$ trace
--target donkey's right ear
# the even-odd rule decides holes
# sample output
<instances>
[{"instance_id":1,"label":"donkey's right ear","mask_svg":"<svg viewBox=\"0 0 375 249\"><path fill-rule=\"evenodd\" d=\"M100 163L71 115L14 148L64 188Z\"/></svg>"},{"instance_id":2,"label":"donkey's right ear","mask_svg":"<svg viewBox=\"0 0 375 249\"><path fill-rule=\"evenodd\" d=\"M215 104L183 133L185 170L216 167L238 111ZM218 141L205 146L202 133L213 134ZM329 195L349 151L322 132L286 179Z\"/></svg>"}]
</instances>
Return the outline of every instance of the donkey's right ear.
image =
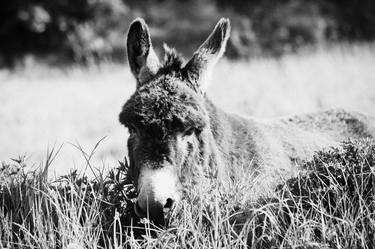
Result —
<instances>
[{"instance_id":1,"label":"donkey's right ear","mask_svg":"<svg viewBox=\"0 0 375 249\"><path fill-rule=\"evenodd\" d=\"M137 88L147 81L156 74L159 68L159 60L152 47L151 39L149 30L147 25L142 18L136 18L130 25L127 37L127 53L129 65L131 70L137 81Z\"/></svg>"}]
</instances>

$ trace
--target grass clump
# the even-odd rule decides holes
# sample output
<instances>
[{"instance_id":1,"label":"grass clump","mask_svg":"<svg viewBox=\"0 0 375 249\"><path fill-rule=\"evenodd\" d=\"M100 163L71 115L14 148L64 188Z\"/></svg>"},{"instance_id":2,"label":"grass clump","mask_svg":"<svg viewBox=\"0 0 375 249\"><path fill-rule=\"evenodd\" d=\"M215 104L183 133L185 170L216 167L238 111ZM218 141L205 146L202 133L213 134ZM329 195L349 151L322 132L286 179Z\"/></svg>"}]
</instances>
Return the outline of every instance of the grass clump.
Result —
<instances>
[{"instance_id":1,"label":"grass clump","mask_svg":"<svg viewBox=\"0 0 375 249\"><path fill-rule=\"evenodd\" d=\"M131 186L123 174L126 170L127 164L121 162L119 167L110 171L107 175L97 173L97 178L91 180L84 176L79 176L76 171L52 181L47 178L48 162L43 170L26 171L25 156L10 164L2 163L0 169L0 248L71 248L112 248L113 242L118 234L113 228L115 214L120 212L125 217L132 217L128 214L130 206ZM123 223L128 222L124 219Z\"/></svg>"},{"instance_id":2,"label":"grass clump","mask_svg":"<svg viewBox=\"0 0 375 249\"><path fill-rule=\"evenodd\" d=\"M74 248L373 248L375 229L375 189L374 185L375 143L369 140L353 141L343 142L341 147L318 152L312 160L302 165L304 172L277 187L275 197L262 199L240 206L245 191L250 191L244 186L246 182L236 181L230 189L230 193L225 193L215 181L209 182L208 187L193 186L184 194L184 198L172 214L168 228L163 229L155 228L146 220L136 220L133 211L133 202L136 195L131 180L127 174L128 167L126 161L108 173L96 174L96 178L90 179L75 172L50 182L45 175L46 171L24 173L25 162L22 158L13 164L2 163L0 177L0 247L19 248L66 248L73 245Z\"/></svg>"},{"instance_id":3,"label":"grass clump","mask_svg":"<svg viewBox=\"0 0 375 249\"><path fill-rule=\"evenodd\" d=\"M375 159L375 143L371 140L362 140L358 141L350 140L342 143L341 148L334 148L316 153L313 159L302 166L307 171L289 180L284 185L278 185L276 198L264 200L255 207L248 225L253 227L253 232L249 234L252 241L252 248L270 248L274 247L291 248L374 248L375 220L375 177L374 173Z\"/></svg>"}]
</instances>

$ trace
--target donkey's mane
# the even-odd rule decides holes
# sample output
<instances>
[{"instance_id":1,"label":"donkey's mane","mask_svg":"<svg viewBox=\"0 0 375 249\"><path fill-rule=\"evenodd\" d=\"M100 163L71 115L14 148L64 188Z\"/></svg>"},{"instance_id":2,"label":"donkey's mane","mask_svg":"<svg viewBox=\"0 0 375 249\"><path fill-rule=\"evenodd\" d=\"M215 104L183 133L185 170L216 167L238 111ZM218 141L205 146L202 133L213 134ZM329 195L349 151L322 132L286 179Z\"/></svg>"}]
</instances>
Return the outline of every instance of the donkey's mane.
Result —
<instances>
[{"instance_id":1,"label":"donkey's mane","mask_svg":"<svg viewBox=\"0 0 375 249\"><path fill-rule=\"evenodd\" d=\"M180 54L174 49L170 48L165 45L164 46L165 54L163 63L161 67L159 68L158 73L159 74L177 73L181 73L182 65L183 67L184 60L181 54Z\"/></svg>"},{"instance_id":2,"label":"donkey's mane","mask_svg":"<svg viewBox=\"0 0 375 249\"><path fill-rule=\"evenodd\" d=\"M184 69L185 64L183 56L179 53L173 48L170 48L166 45L164 45L165 54L163 62L156 75L156 76L161 75L170 75L174 77L178 78L186 83L190 88L196 92L200 92L199 85L196 84L194 80L191 76L188 71Z\"/></svg>"}]
</instances>

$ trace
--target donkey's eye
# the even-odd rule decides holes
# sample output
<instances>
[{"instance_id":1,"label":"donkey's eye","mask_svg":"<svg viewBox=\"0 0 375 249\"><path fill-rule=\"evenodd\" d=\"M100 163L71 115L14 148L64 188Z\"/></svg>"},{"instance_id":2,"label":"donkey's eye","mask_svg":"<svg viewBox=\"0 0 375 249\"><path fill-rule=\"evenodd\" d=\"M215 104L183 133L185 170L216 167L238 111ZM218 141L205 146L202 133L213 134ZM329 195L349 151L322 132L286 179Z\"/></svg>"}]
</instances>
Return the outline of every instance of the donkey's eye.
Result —
<instances>
[{"instance_id":1,"label":"donkey's eye","mask_svg":"<svg viewBox=\"0 0 375 249\"><path fill-rule=\"evenodd\" d=\"M189 136L193 134L195 130L195 128L194 127L190 127L186 129L185 130L183 133L184 136Z\"/></svg>"},{"instance_id":2,"label":"donkey's eye","mask_svg":"<svg viewBox=\"0 0 375 249\"><path fill-rule=\"evenodd\" d=\"M128 130L130 135L132 135L136 133L136 130L134 126L128 126Z\"/></svg>"}]
</instances>

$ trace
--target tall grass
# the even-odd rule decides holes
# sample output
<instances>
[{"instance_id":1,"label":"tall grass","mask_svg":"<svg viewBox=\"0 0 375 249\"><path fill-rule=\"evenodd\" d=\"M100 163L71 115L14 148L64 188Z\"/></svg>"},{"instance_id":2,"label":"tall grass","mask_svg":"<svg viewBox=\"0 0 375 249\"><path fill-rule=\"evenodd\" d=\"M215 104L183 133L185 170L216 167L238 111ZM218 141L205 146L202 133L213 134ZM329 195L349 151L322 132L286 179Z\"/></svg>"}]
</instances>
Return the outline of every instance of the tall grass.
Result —
<instances>
[{"instance_id":1,"label":"tall grass","mask_svg":"<svg viewBox=\"0 0 375 249\"><path fill-rule=\"evenodd\" d=\"M25 172L25 161L23 157L10 164L2 163L0 178L0 247L15 248L373 248L375 229L375 207L374 203L375 189L375 142L367 140L362 141L345 141L341 147L317 153L312 160L302 165L304 172L283 184L278 186L273 197L264 196L256 200L244 201L245 192L251 190L244 182L236 181L232 182L228 192L224 193L216 179L207 179L211 182L204 188L200 186L193 186L185 193L184 198L171 215L169 226L163 229L155 227L146 219L139 220L133 215L133 202L135 195L131 180L127 175L127 161L119 163L119 167L106 174L97 172L97 177L90 180L85 175L77 175L76 171L52 181L45 177L49 166L38 172ZM50 159L54 157L53 151L49 155Z\"/></svg>"}]
</instances>

